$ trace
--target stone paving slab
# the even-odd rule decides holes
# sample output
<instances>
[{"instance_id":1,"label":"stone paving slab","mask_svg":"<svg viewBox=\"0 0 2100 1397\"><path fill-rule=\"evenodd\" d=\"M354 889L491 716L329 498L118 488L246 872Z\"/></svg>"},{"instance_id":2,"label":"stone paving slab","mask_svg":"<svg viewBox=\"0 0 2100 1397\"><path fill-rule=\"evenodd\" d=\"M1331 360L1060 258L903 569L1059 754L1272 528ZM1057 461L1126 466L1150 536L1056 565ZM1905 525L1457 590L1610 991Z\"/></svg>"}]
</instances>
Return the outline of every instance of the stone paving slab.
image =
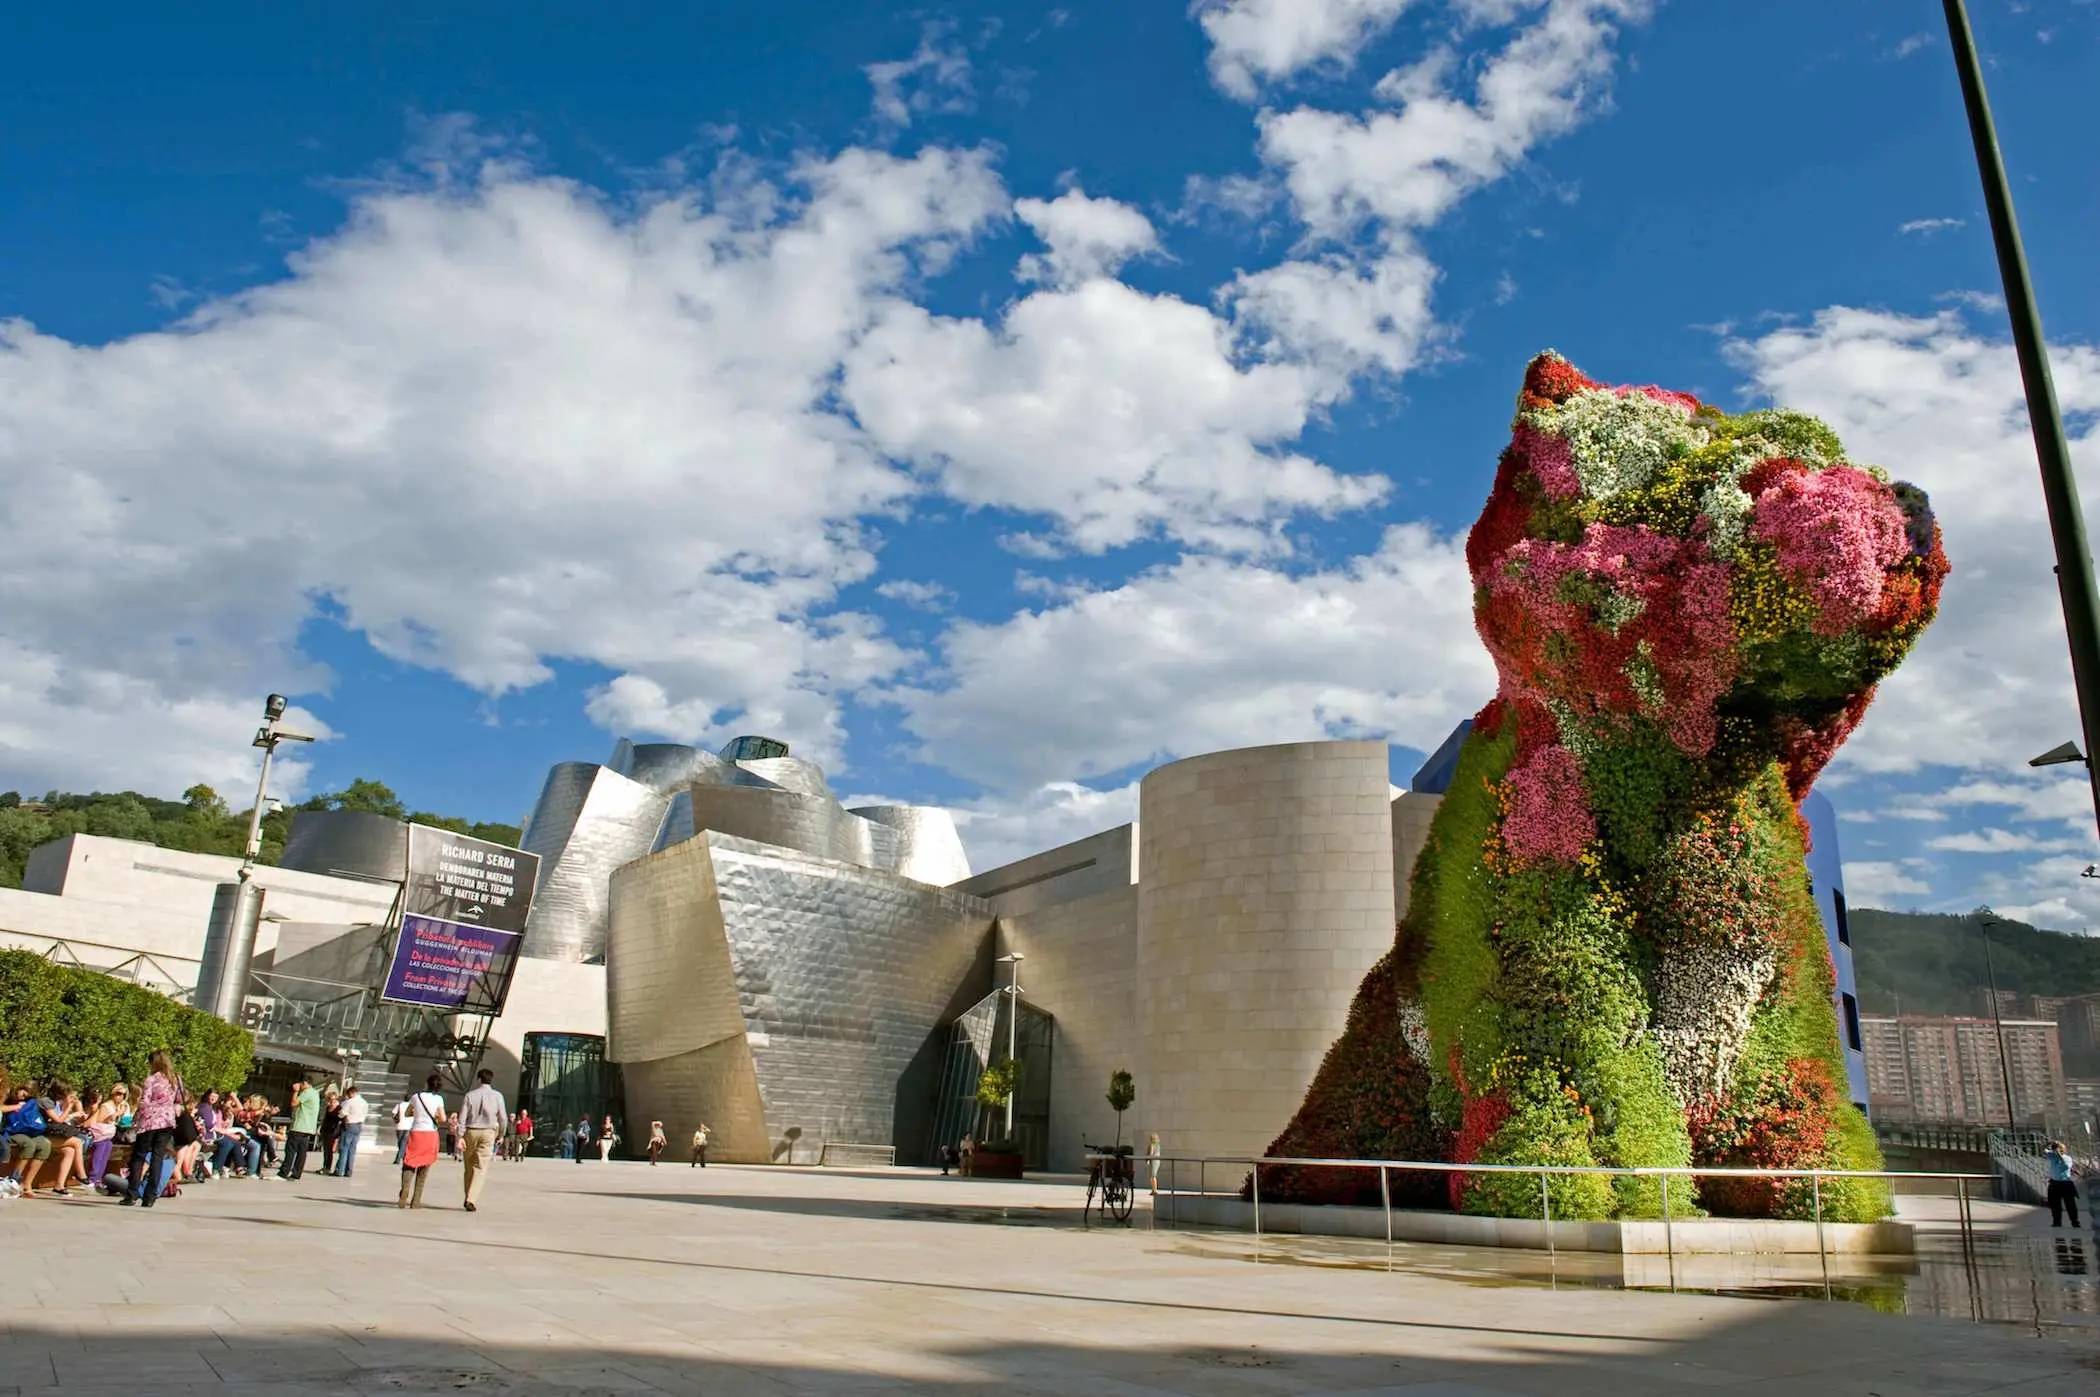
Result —
<instances>
[{"instance_id":1,"label":"stone paving slab","mask_svg":"<svg viewBox=\"0 0 2100 1397\"><path fill-rule=\"evenodd\" d=\"M0 1249L44 1260L0 1291L0 1395L449 1393L552 1397L597 1393L757 1395L917 1393L1145 1397L1168 1393L1239 1397L1628 1397L1710 1391L1930 1397L2027 1387L2066 1392L2100 1391L2100 1347L2091 1335L1878 1313L1864 1306L1518 1284L1494 1277L1299 1264L1250 1240L1078 1226L1079 1191L1069 1184L959 1180L903 1173L529 1163L500 1165L477 1214L459 1211L457 1167L441 1165L430 1194L443 1205L412 1214L393 1209L387 1172L285 1185L211 1184L144 1212L101 1199L0 1204Z\"/></svg>"}]
</instances>

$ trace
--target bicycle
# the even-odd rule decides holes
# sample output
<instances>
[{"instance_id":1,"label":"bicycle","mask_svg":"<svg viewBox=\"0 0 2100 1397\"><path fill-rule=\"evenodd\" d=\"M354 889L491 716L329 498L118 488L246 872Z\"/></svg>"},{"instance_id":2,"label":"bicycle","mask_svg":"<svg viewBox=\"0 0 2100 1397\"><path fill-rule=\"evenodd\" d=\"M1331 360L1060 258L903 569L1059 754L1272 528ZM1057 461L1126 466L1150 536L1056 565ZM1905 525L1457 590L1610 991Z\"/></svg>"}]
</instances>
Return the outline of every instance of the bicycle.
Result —
<instances>
[{"instance_id":1,"label":"bicycle","mask_svg":"<svg viewBox=\"0 0 2100 1397\"><path fill-rule=\"evenodd\" d=\"M1129 1225L1134 1204L1133 1146L1095 1147L1083 1142L1089 1164L1087 1195L1083 1209L1083 1221L1091 1216L1098 1195L1103 1216Z\"/></svg>"}]
</instances>

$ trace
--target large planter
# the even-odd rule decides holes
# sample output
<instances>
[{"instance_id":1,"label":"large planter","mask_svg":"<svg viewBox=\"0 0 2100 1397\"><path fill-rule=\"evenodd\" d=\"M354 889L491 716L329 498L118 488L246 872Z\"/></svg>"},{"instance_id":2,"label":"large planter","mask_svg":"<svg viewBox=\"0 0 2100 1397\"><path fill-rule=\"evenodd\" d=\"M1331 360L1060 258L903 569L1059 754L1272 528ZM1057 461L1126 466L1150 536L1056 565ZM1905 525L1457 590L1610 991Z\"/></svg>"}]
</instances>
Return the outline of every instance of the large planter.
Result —
<instances>
[{"instance_id":1,"label":"large planter","mask_svg":"<svg viewBox=\"0 0 2100 1397\"><path fill-rule=\"evenodd\" d=\"M1019 1179L1023 1177L1024 1156L1018 1152L988 1151L980 1148L974 1151L970 1169L970 1177L1006 1179Z\"/></svg>"}]
</instances>

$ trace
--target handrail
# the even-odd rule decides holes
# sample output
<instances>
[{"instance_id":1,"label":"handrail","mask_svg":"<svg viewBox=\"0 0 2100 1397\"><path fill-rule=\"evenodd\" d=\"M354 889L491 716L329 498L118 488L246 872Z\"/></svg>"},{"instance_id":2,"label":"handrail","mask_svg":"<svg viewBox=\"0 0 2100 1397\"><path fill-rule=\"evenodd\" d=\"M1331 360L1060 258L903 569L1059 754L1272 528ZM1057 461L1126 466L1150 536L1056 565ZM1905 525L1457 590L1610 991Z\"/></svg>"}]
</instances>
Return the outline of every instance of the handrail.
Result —
<instances>
[{"instance_id":1,"label":"handrail","mask_svg":"<svg viewBox=\"0 0 2100 1397\"><path fill-rule=\"evenodd\" d=\"M1551 1176L1593 1175L1660 1179L1663 1224L1670 1290L1676 1290L1674 1234L1669 1185L1670 1178L1714 1178L1809 1179L1812 1189L1813 1218L1825 1297L1832 1293L1822 1203L1822 1183L1824 1179L1937 1180L1955 1184L1957 1215L1965 1264L1974 1267L1974 1220L1969 1183L1997 1181L1997 1174L1930 1171L1887 1171L1824 1169L1763 1169L1729 1166L1632 1166L1460 1163L1441 1161L1333 1159L1267 1156L1193 1156L1145 1155L1156 1200L1159 1167L1168 1166L1169 1225L1178 1220L1178 1171L1174 1166L1190 1163L1198 1167L1200 1196L1209 1197L1206 1172L1211 1165L1235 1165L1248 1167L1254 1237L1262 1237L1260 1177L1262 1167L1378 1169L1388 1247L1394 1242L1389 1178L1394 1171L1457 1174L1485 1173L1531 1175L1539 1178L1545 1241L1549 1259L1556 1255L1549 1183Z\"/></svg>"}]
</instances>

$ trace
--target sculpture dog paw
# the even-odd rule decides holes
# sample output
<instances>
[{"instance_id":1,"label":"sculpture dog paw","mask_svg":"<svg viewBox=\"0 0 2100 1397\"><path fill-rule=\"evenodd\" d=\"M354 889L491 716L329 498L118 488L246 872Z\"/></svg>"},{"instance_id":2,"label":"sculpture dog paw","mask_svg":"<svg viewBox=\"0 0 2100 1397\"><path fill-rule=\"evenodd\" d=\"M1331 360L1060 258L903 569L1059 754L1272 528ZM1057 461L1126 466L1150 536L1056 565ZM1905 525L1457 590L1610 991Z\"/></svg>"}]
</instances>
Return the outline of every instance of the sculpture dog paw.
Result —
<instances>
[{"instance_id":1,"label":"sculpture dog paw","mask_svg":"<svg viewBox=\"0 0 2100 1397\"><path fill-rule=\"evenodd\" d=\"M1933 615L1947 565L1924 494L1845 458L1836 436L1815 418L1775 409L1729 417L1679 392L1600 386L1551 351L1529 365L1509 446L1468 544L1477 627L1498 667L1499 693L1476 718L1416 869L1394 951L1369 974L1298 1115L1270 1150L1275 1155L1590 1165L1879 1168L1871 1129L1846 1098L1829 957L1805 871L1800 799ZM1660 1210L1658 1181L1562 1175L1551 1185L1555 1216L1651 1215ZM1467 1211L1538 1216L1538 1176L1474 1173L1413 1178ZM1698 1190L1705 1208L1742 1215L1802 1215L1808 1186L1709 1179ZM1376 1201L1375 1175L1308 1169L1263 1176L1263 1194L1319 1201ZM1823 1190L1826 1216L1876 1217L1885 1205L1877 1188L1832 1183Z\"/></svg>"}]
</instances>

